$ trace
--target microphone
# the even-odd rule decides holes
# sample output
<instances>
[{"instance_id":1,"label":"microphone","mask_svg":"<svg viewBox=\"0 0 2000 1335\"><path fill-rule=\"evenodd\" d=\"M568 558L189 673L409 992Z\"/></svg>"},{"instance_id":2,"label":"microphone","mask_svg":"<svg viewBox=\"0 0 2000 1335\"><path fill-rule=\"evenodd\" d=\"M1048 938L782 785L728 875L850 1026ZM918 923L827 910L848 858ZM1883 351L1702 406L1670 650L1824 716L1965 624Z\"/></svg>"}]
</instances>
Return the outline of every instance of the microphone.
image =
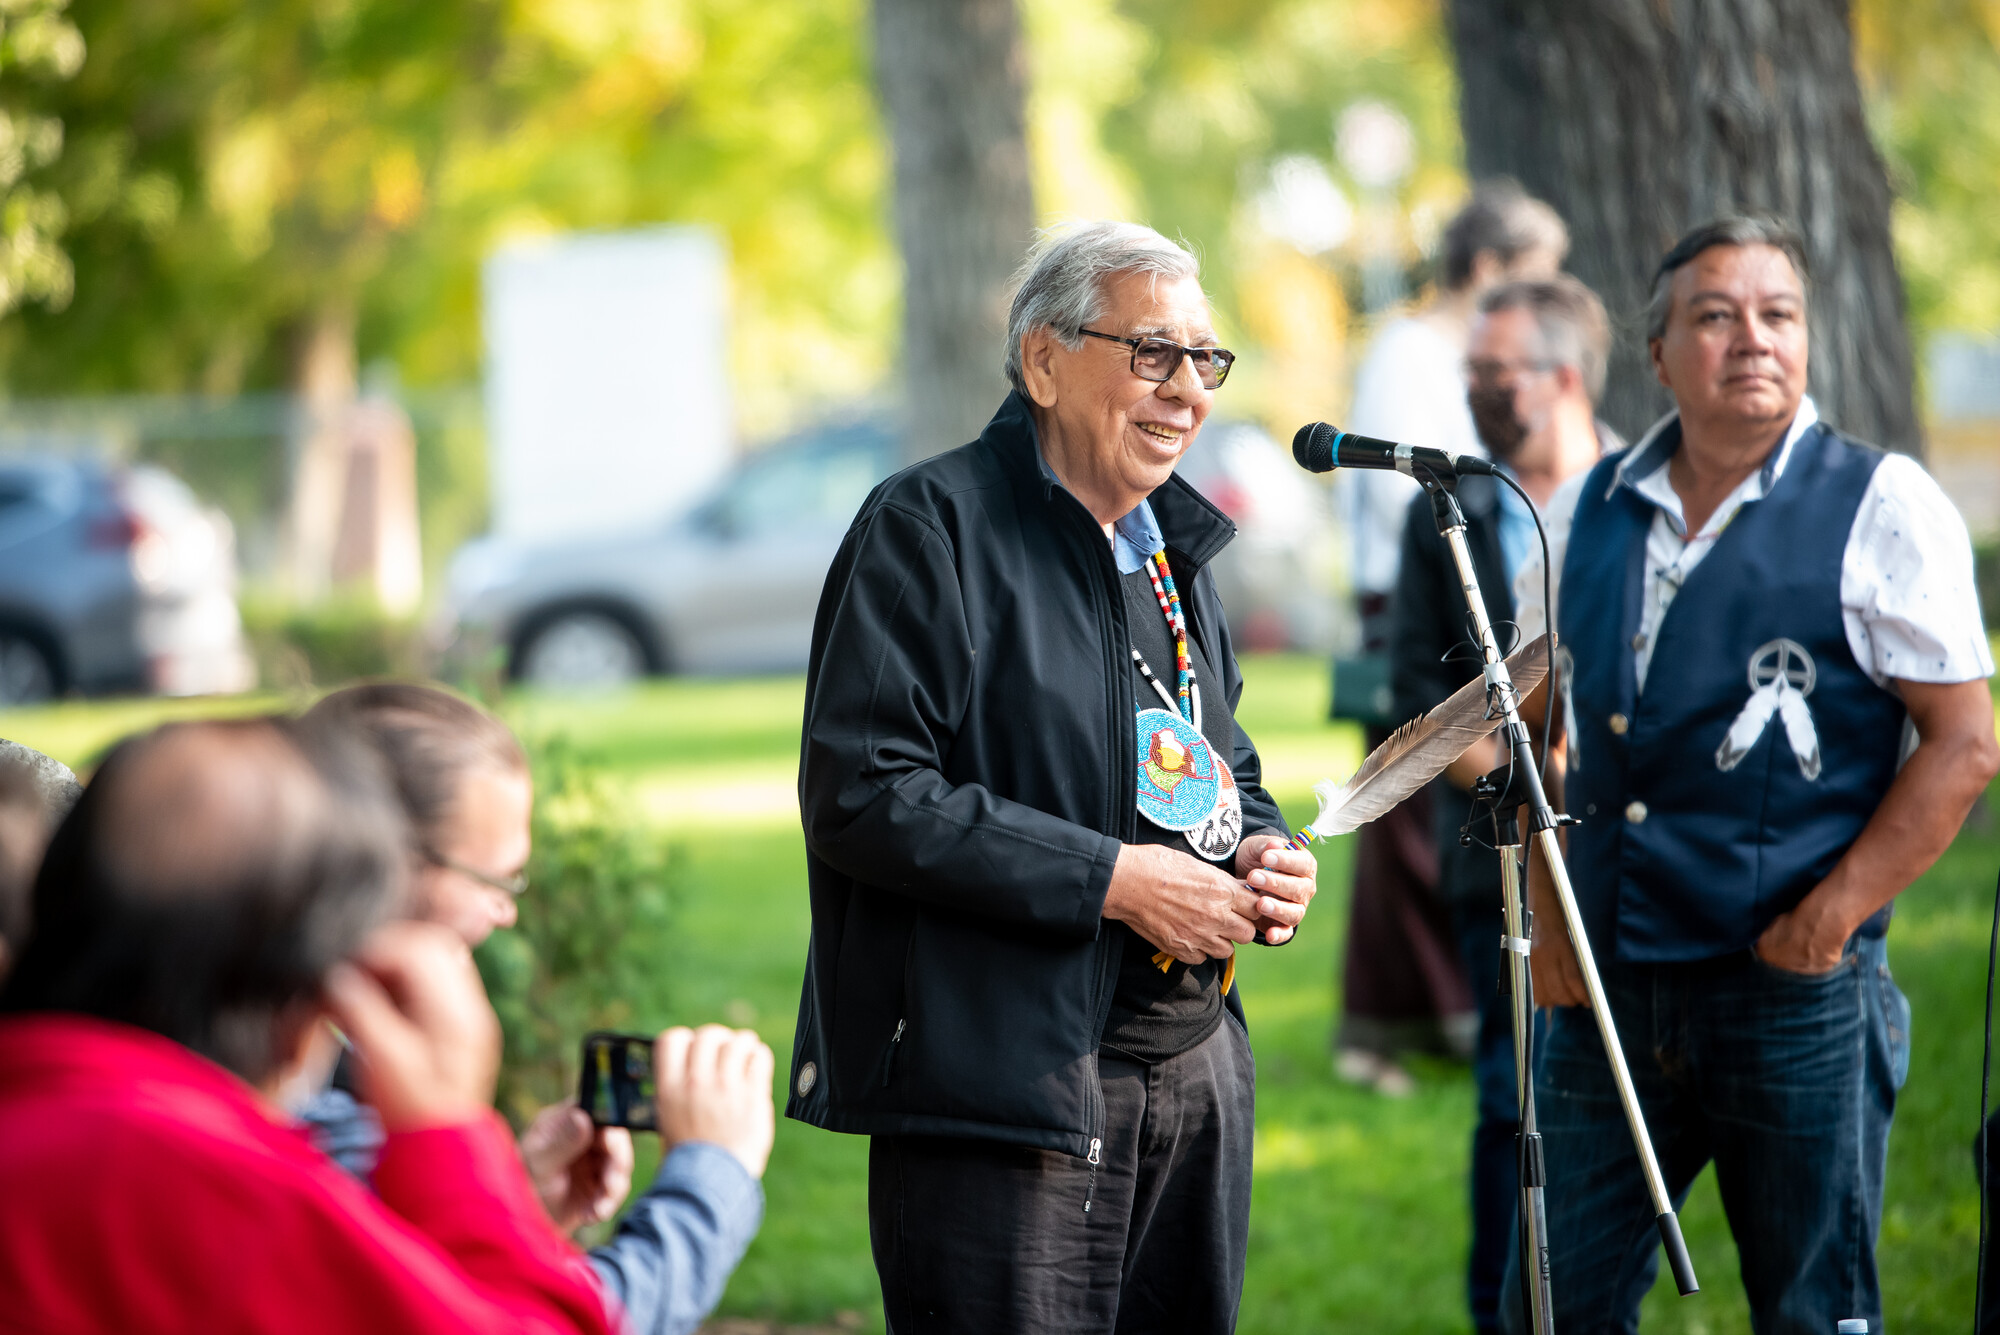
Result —
<instances>
[{"instance_id":1,"label":"microphone","mask_svg":"<svg viewBox=\"0 0 2000 1335\"><path fill-rule=\"evenodd\" d=\"M1293 444L1294 459L1305 469L1319 474L1336 468L1392 470L1415 477L1417 470L1447 476L1490 475L1496 470L1490 460L1431 447L1414 446L1349 433L1323 422L1307 424L1296 433Z\"/></svg>"}]
</instances>

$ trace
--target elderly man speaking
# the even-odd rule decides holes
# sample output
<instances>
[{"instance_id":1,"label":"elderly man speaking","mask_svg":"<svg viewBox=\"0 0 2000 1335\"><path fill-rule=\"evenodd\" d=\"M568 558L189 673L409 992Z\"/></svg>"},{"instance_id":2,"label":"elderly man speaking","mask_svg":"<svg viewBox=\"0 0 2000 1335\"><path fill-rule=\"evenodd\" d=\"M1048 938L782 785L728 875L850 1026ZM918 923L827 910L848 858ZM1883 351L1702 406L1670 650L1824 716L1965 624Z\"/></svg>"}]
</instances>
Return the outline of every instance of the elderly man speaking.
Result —
<instances>
[{"instance_id":1,"label":"elderly man speaking","mask_svg":"<svg viewBox=\"0 0 2000 1335\"><path fill-rule=\"evenodd\" d=\"M1011 311L1006 370L1014 389L978 440L893 476L861 508L832 568L819 607L809 671L800 786L814 920L787 1112L827 1129L870 1135L869 1228L892 1332L1230 1330L1248 1243L1254 1069L1233 978L1238 945L1289 940L1315 890L1313 858L1290 848L1251 743L1232 718L1242 687L1209 564L1234 528L1173 470L1197 436L1234 358L1217 346L1193 256L1145 226L1098 221L1046 238L1030 258Z\"/></svg>"}]
</instances>

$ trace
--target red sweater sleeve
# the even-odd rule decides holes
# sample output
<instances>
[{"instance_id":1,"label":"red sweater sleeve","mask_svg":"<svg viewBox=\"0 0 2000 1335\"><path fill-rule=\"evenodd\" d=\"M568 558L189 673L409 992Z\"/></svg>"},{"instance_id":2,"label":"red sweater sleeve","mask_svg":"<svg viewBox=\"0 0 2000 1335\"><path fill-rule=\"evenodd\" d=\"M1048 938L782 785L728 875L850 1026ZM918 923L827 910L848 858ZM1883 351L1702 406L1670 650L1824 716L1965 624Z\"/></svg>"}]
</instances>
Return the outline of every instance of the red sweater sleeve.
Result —
<instances>
[{"instance_id":1,"label":"red sweater sleeve","mask_svg":"<svg viewBox=\"0 0 2000 1335\"><path fill-rule=\"evenodd\" d=\"M271 1275L276 1291L254 1296L237 1288L230 1301L248 1299L257 1314L245 1327L299 1333L368 1331L372 1333L553 1335L576 1332L608 1335L611 1319L588 1261L556 1233L534 1198L510 1136L497 1115L474 1123L389 1137L377 1173L378 1200L330 1164L302 1203L313 1220L282 1247L295 1261ZM279 1309L289 1313L282 1325L265 1323Z\"/></svg>"},{"instance_id":2,"label":"red sweater sleeve","mask_svg":"<svg viewBox=\"0 0 2000 1335\"><path fill-rule=\"evenodd\" d=\"M497 1299L521 1311L544 1311L579 1330L601 1330L609 1324L600 1288L584 1256L555 1230L532 1190L510 1132L496 1113L470 1125L390 1135L373 1177L381 1201L449 1255L471 1280Z\"/></svg>"}]
</instances>

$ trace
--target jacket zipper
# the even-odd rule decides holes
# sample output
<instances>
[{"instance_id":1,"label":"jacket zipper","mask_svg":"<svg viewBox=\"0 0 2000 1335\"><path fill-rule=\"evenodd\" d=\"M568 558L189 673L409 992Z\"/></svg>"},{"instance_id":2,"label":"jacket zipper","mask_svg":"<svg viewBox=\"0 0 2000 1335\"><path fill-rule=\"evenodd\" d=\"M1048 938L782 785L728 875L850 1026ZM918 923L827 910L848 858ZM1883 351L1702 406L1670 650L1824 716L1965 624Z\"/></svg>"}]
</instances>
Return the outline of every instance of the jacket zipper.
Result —
<instances>
[{"instance_id":1,"label":"jacket zipper","mask_svg":"<svg viewBox=\"0 0 2000 1335\"><path fill-rule=\"evenodd\" d=\"M1127 719L1122 719L1118 701L1129 696L1129 667L1121 649L1130 640L1124 624L1124 603L1117 572L1107 544L1096 545L1100 571L1108 573L1108 582L1100 586L1105 597L1108 680L1113 684L1108 709L1119 778L1113 785L1112 825L1121 841L1129 843L1136 837L1136 801L1133 729ZM1084 1210L1089 1213L1106 1122L1106 1112L1097 1061L1094 1055L1086 1085L1090 1174ZM1100 929L1098 940L1099 971L1093 991L1094 1017L1100 1040L1115 990L1118 963L1112 935ZM1092 537L1101 537L1093 525Z\"/></svg>"},{"instance_id":2,"label":"jacket zipper","mask_svg":"<svg viewBox=\"0 0 2000 1335\"><path fill-rule=\"evenodd\" d=\"M899 1018L885 1058L881 1085L886 1088L890 1083L899 1046L907 1025L907 1018Z\"/></svg>"}]
</instances>

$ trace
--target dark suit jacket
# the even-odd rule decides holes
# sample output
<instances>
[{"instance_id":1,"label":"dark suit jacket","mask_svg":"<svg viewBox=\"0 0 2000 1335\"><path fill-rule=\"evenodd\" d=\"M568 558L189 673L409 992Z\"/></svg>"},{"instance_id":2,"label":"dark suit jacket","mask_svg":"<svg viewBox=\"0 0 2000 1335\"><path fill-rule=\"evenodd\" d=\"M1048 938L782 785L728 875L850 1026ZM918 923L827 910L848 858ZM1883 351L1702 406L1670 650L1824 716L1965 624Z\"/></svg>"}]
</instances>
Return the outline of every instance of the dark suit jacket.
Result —
<instances>
[{"instance_id":1,"label":"dark suit jacket","mask_svg":"<svg viewBox=\"0 0 2000 1335\"><path fill-rule=\"evenodd\" d=\"M1405 720L1422 715L1479 674L1479 661L1455 567L1445 541L1437 533L1429 496L1421 495L1412 502L1403 532L1398 581L1393 598L1390 645L1397 715ZM1457 837L1468 811L1470 796L1441 778L1433 785L1440 860L1439 895L1449 904L1500 904L1500 886L1497 856L1486 847L1460 848ZM1514 601L1499 537L1499 483L1486 476L1470 476L1460 481L1457 496L1467 521L1466 540L1489 615L1505 649L1514 648L1506 623L1514 617ZM1463 650L1445 661L1456 645Z\"/></svg>"}]
</instances>

